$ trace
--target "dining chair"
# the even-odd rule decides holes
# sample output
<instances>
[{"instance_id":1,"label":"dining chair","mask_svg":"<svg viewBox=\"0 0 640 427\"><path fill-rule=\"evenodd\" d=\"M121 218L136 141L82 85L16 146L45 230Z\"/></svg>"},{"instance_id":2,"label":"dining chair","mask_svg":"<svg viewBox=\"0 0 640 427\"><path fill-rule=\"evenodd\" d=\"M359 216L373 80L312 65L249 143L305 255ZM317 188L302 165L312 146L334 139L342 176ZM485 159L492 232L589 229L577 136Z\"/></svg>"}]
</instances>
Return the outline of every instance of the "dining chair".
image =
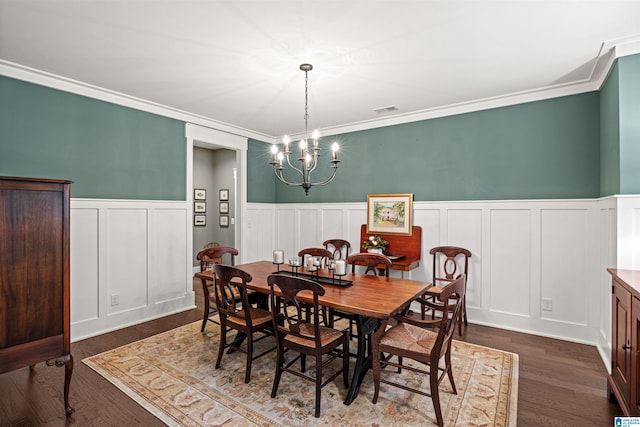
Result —
<instances>
[{"instance_id":1,"label":"dining chair","mask_svg":"<svg viewBox=\"0 0 640 427\"><path fill-rule=\"evenodd\" d=\"M366 267L365 274L372 272L375 275L383 274L387 277L389 277L389 272L392 265L392 261L384 255L373 253L357 253L348 257L347 261L352 267L352 273L355 273L355 269L356 265L361 265Z\"/></svg>"},{"instance_id":2,"label":"dining chair","mask_svg":"<svg viewBox=\"0 0 640 427\"><path fill-rule=\"evenodd\" d=\"M276 349L275 346L253 356L253 344L274 334L270 330L272 323L271 311L252 307L249 300L246 284L252 280L252 276L248 273L235 267L219 264L214 264L212 268L215 275L214 286L214 293L220 321L220 341L216 360L215 369L220 367L225 348L231 348L246 354L245 383L250 381L252 361ZM227 334L228 330L235 330L246 337L246 350L240 347L240 341L227 343ZM262 333L258 338L254 338L255 333Z\"/></svg>"},{"instance_id":3,"label":"dining chair","mask_svg":"<svg viewBox=\"0 0 640 427\"><path fill-rule=\"evenodd\" d=\"M382 275L383 274L387 277L389 277L389 273L392 263L390 259L383 255L372 253L358 253L348 257L347 264L351 264L352 273L355 273L355 269L356 265L364 265L366 268L364 274ZM353 331L355 322L355 318L353 314L344 312L330 308L327 315L329 320L329 326L333 326L336 319L349 319L349 335L352 339L355 335Z\"/></svg>"},{"instance_id":4,"label":"dining chair","mask_svg":"<svg viewBox=\"0 0 640 427\"><path fill-rule=\"evenodd\" d=\"M298 256L301 257L302 265L306 265L305 262L305 258L309 256L314 257L319 257L321 260L321 266L326 267L329 260L333 258L333 254L328 250L324 248L314 247L302 249L298 252Z\"/></svg>"},{"instance_id":5,"label":"dining chair","mask_svg":"<svg viewBox=\"0 0 640 427\"><path fill-rule=\"evenodd\" d=\"M433 302L442 290L443 286L453 281L463 274L468 281L469 258L473 255L469 250L461 247L453 246L439 246L431 249L429 252L432 256L432 282L433 286L428 289L425 296L430 297ZM465 293L462 297L462 309L460 315L458 326L458 332L461 337L462 334L462 323L464 320L465 327L468 324L466 306L466 282L465 285ZM425 319L427 308L424 304L421 304L421 318ZM435 312L432 311L432 320L435 316Z\"/></svg>"},{"instance_id":6,"label":"dining chair","mask_svg":"<svg viewBox=\"0 0 640 427\"><path fill-rule=\"evenodd\" d=\"M231 266L235 266L235 258L238 254L237 249L230 247L217 245L202 249L197 255L197 258L200 262L202 272L206 262L210 262L211 267L215 264L220 264L224 255L228 259ZM203 319L201 328L201 332L203 332L208 321L218 324L220 323L212 318L217 312L215 298L214 294L211 289L214 284L203 279L201 279L204 298L204 306Z\"/></svg>"},{"instance_id":7,"label":"dining chair","mask_svg":"<svg viewBox=\"0 0 640 427\"><path fill-rule=\"evenodd\" d=\"M304 278L273 274L268 277L271 307L278 307L277 311L272 309L272 320L277 343L277 358L276 369L271 397L275 398L283 372L291 373L304 379L315 383L315 417L320 417L321 393L322 388L342 373L343 377L344 387L348 388L349 354L349 340L346 331L341 331L321 325L319 314L319 296L325 295L325 290L320 284ZM312 321L302 320L303 302L300 298L300 293L304 293L307 297L311 292L313 312ZM342 367L323 381L323 368L338 358L342 358ZM306 356L313 357L315 362L315 376L306 374ZM285 351L292 351L298 353L296 357L285 364ZM296 370L291 367L299 358L301 362L301 370ZM280 299L283 303L278 305L276 299Z\"/></svg>"},{"instance_id":8,"label":"dining chair","mask_svg":"<svg viewBox=\"0 0 640 427\"><path fill-rule=\"evenodd\" d=\"M457 394L453 374L451 355L452 336L463 305L463 296L465 292L466 279L463 273L456 279L444 286L438 296L439 304L426 299L421 302L434 310L443 312L440 318L427 320L399 315L392 317L397 323L387 330L388 320L384 320L373 336L373 367L374 395L372 401L376 405L379 395L381 382L418 394L431 397L438 426L444 426L440 402L439 385L447 375L453 394ZM403 368L413 372L428 375L430 388L428 392L409 385L400 375ZM398 376L393 381L385 373L385 379L381 378L381 370L388 366L396 367ZM428 371L424 368L405 365L402 360L408 358L428 366ZM397 363L390 360L395 356L397 357ZM449 304L454 299L456 304Z\"/></svg>"},{"instance_id":9,"label":"dining chair","mask_svg":"<svg viewBox=\"0 0 640 427\"><path fill-rule=\"evenodd\" d=\"M333 254L333 259L338 260L338 259L346 261L349 256L349 252L351 247L350 243L346 240L340 239L328 239L323 242L323 246Z\"/></svg>"},{"instance_id":10,"label":"dining chair","mask_svg":"<svg viewBox=\"0 0 640 427\"><path fill-rule=\"evenodd\" d=\"M200 251L198 254L200 256L197 258L200 262L200 271L210 270L212 265L214 261L210 257L205 254L200 255ZM221 245L217 242L209 242L202 247L202 250L214 247L218 247ZM217 263L221 263L219 258L215 260Z\"/></svg>"}]
</instances>

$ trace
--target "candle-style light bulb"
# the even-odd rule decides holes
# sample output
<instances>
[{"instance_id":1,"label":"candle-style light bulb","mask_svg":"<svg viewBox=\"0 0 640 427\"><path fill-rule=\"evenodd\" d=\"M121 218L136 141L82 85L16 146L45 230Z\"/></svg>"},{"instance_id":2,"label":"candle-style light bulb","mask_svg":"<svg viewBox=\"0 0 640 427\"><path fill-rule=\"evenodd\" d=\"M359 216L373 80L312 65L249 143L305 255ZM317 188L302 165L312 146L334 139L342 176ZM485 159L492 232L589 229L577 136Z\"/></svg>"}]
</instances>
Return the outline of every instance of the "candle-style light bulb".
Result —
<instances>
[{"instance_id":1,"label":"candle-style light bulb","mask_svg":"<svg viewBox=\"0 0 640 427\"><path fill-rule=\"evenodd\" d=\"M289 151L289 147L290 139L286 134L283 138L284 150L286 152L288 152Z\"/></svg>"},{"instance_id":2,"label":"candle-style light bulb","mask_svg":"<svg viewBox=\"0 0 640 427\"><path fill-rule=\"evenodd\" d=\"M280 164L280 166L282 166L284 155L282 152L278 152L277 157L278 160Z\"/></svg>"},{"instance_id":3,"label":"candle-style light bulb","mask_svg":"<svg viewBox=\"0 0 640 427\"><path fill-rule=\"evenodd\" d=\"M278 146L275 144L274 143L271 147L271 152L273 155L273 162L277 161L276 160L276 156L278 152Z\"/></svg>"},{"instance_id":4,"label":"candle-style light bulb","mask_svg":"<svg viewBox=\"0 0 640 427\"><path fill-rule=\"evenodd\" d=\"M318 146L319 132L318 130L314 130L314 131L312 134L312 136L314 144L314 148L317 148Z\"/></svg>"},{"instance_id":5,"label":"candle-style light bulb","mask_svg":"<svg viewBox=\"0 0 640 427\"><path fill-rule=\"evenodd\" d=\"M300 153L301 157L304 157L305 150L307 146L306 140L305 139L301 139L299 145L300 149Z\"/></svg>"},{"instance_id":6,"label":"candle-style light bulb","mask_svg":"<svg viewBox=\"0 0 640 427\"><path fill-rule=\"evenodd\" d=\"M333 159L334 161L337 160L337 152L339 148L339 146L337 142L334 142L332 145L332 149Z\"/></svg>"}]
</instances>

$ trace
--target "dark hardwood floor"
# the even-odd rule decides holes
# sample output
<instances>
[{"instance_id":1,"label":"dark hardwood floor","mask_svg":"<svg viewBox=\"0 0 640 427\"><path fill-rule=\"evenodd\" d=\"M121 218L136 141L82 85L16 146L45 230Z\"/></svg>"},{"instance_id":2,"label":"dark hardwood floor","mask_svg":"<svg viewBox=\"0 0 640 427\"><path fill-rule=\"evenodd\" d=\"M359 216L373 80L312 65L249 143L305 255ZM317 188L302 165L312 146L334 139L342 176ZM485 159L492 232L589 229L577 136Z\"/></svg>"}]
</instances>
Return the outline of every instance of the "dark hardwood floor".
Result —
<instances>
[{"instance_id":1,"label":"dark hardwood floor","mask_svg":"<svg viewBox=\"0 0 640 427\"><path fill-rule=\"evenodd\" d=\"M69 419L65 417L62 398L64 369L37 364L34 373L25 368L0 375L0 426L63 426L67 425L88 426L160 426L165 425L80 361L84 358L200 319L202 308L202 296L200 284L194 281L198 308L77 342L71 345L75 363L69 399L76 412ZM613 416L620 414L620 407L607 401L606 369L595 347L470 324L467 328L462 340L520 354L519 355L518 426L613 426Z\"/></svg>"}]
</instances>

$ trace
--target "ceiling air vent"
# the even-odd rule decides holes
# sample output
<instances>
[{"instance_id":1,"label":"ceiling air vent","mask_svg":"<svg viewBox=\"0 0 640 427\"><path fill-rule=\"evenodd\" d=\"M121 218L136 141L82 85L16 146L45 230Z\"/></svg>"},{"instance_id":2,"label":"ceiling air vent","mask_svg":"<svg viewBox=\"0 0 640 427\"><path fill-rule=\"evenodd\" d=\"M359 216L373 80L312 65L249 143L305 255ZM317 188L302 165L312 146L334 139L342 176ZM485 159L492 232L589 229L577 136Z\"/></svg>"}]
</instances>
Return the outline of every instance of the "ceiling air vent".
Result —
<instances>
[{"instance_id":1,"label":"ceiling air vent","mask_svg":"<svg viewBox=\"0 0 640 427\"><path fill-rule=\"evenodd\" d=\"M394 105L392 105L390 106L382 107L378 108L374 108L376 109L372 110L378 114L385 114L390 113L396 111L398 111L398 107Z\"/></svg>"}]
</instances>

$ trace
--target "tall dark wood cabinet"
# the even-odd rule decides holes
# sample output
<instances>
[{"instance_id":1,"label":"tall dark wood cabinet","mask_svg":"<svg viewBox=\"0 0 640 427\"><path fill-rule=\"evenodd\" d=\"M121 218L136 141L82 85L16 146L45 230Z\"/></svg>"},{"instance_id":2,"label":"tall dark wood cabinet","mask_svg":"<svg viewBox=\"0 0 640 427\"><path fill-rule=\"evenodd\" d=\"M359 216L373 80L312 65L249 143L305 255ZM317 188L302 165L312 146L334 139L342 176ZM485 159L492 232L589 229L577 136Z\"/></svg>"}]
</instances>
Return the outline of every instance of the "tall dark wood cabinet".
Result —
<instances>
[{"instance_id":1,"label":"tall dark wood cabinet","mask_svg":"<svg viewBox=\"0 0 640 427\"><path fill-rule=\"evenodd\" d=\"M611 374L608 379L609 398L618 402L625 416L640 416L640 277L640 271L616 269L607 269L612 276L612 320L611 353Z\"/></svg>"},{"instance_id":2,"label":"tall dark wood cabinet","mask_svg":"<svg viewBox=\"0 0 640 427\"><path fill-rule=\"evenodd\" d=\"M47 365L65 366L64 405L68 417L73 411L69 404L69 387L73 369L73 359L70 352L70 256L69 239L70 181L7 177L0 177L0 374L28 366L33 368L36 363L46 361Z\"/></svg>"}]
</instances>

